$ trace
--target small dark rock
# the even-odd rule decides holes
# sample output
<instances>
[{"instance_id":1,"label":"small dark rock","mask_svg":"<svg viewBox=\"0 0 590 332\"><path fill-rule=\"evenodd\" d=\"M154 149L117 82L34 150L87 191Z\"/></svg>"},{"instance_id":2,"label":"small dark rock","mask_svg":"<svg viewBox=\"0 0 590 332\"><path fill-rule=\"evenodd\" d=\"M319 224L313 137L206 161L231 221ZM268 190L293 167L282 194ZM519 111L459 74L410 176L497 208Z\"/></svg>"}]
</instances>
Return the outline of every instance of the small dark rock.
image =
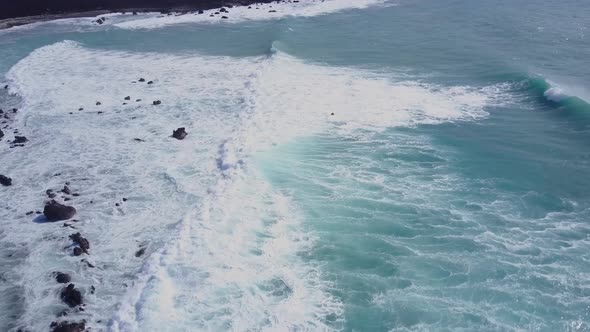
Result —
<instances>
[{"instance_id":1,"label":"small dark rock","mask_svg":"<svg viewBox=\"0 0 590 332\"><path fill-rule=\"evenodd\" d=\"M55 278L58 283L68 283L71 281L71 277L70 275L65 273L57 272Z\"/></svg>"},{"instance_id":2,"label":"small dark rock","mask_svg":"<svg viewBox=\"0 0 590 332\"><path fill-rule=\"evenodd\" d=\"M143 255L145 252L145 248L141 248L135 253L135 257L139 257Z\"/></svg>"},{"instance_id":3,"label":"small dark rock","mask_svg":"<svg viewBox=\"0 0 590 332\"><path fill-rule=\"evenodd\" d=\"M71 218L75 215L77 211L74 207L70 206L63 205L53 200L45 205L43 213L49 221L53 221L66 220Z\"/></svg>"},{"instance_id":4,"label":"small dark rock","mask_svg":"<svg viewBox=\"0 0 590 332\"><path fill-rule=\"evenodd\" d=\"M69 284L67 287L62 290L61 294L61 298L68 306L73 307L80 305L84 302L83 301L82 295L80 291L76 289L74 284Z\"/></svg>"},{"instance_id":5,"label":"small dark rock","mask_svg":"<svg viewBox=\"0 0 590 332\"><path fill-rule=\"evenodd\" d=\"M186 132L184 126L173 131L173 133L172 137L173 137L179 140L183 140L188 134Z\"/></svg>"},{"instance_id":6,"label":"small dark rock","mask_svg":"<svg viewBox=\"0 0 590 332\"><path fill-rule=\"evenodd\" d=\"M148 81L147 84L150 85L154 83L153 81Z\"/></svg>"},{"instance_id":7,"label":"small dark rock","mask_svg":"<svg viewBox=\"0 0 590 332\"><path fill-rule=\"evenodd\" d=\"M96 102L96 106L99 106L103 104L100 102Z\"/></svg>"},{"instance_id":8,"label":"small dark rock","mask_svg":"<svg viewBox=\"0 0 590 332\"><path fill-rule=\"evenodd\" d=\"M30 211L26 213L27 216L30 215L34 214L34 211Z\"/></svg>"},{"instance_id":9,"label":"small dark rock","mask_svg":"<svg viewBox=\"0 0 590 332\"><path fill-rule=\"evenodd\" d=\"M1 129L0 131L0 140L3 136L4 138L4 133Z\"/></svg>"},{"instance_id":10,"label":"small dark rock","mask_svg":"<svg viewBox=\"0 0 590 332\"><path fill-rule=\"evenodd\" d=\"M53 328L52 332L84 332L86 329L85 323L84 321L77 323L76 322L70 323L68 321L64 321L59 323L53 322L50 327Z\"/></svg>"},{"instance_id":11,"label":"small dark rock","mask_svg":"<svg viewBox=\"0 0 590 332\"><path fill-rule=\"evenodd\" d=\"M90 289L90 293L93 294L95 294L96 289L95 286L92 285Z\"/></svg>"},{"instance_id":12,"label":"small dark rock","mask_svg":"<svg viewBox=\"0 0 590 332\"><path fill-rule=\"evenodd\" d=\"M131 98L132 97L128 96L123 99L125 100L130 100Z\"/></svg>"},{"instance_id":13,"label":"small dark rock","mask_svg":"<svg viewBox=\"0 0 590 332\"><path fill-rule=\"evenodd\" d=\"M78 256L82 255L83 251L80 247L75 247L73 250L73 252L74 256Z\"/></svg>"},{"instance_id":14,"label":"small dark rock","mask_svg":"<svg viewBox=\"0 0 590 332\"><path fill-rule=\"evenodd\" d=\"M87 253L87 250L90 249L89 241L86 238L82 237L80 233L79 232L69 236L69 237L74 243L78 244L85 253Z\"/></svg>"},{"instance_id":15,"label":"small dark rock","mask_svg":"<svg viewBox=\"0 0 590 332\"><path fill-rule=\"evenodd\" d=\"M142 99L136 99L136 102L138 102L142 101Z\"/></svg>"},{"instance_id":16,"label":"small dark rock","mask_svg":"<svg viewBox=\"0 0 590 332\"><path fill-rule=\"evenodd\" d=\"M81 195L78 193L72 193L72 196L77 197Z\"/></svg>"},{"instance_id":17,"label":"small dark rock","mask_svg":"<svg viewBox=\"0 0 590 332\"><path fill-rule=\"evenodd\" d=\"M66 197L62 199L64 199L64 201L69 201L72 199L70 197Z\"/></svg>"},{"instance_id":18,"label":"small dark rock","mask_svg":"<svg viewBox=\"0 0 590 332\"><path fill-rule=\"evenodd\" d=\"M49 189L47 191L46 189L46 194L49 198L53 198L57 196L56 195L53 191L54 190Z\"/></svg>"},{"instance_id":19,"label":"small dark rock","mask_svg":"<svg viewBox=\"0 0 590 332\"><path fill-rule=\"evenodd\" d=\"M198 14L202 14L205 12L203 10L199 10L198 13Z\"/></svg>"},{"instance_id":20,"label":"small dark rock","mask_svg":"<svg viewBox=\"0 0 590 332\"><path fill-rule=\"evenodd\" d=\"M8 87L10 86L6 85L5 84L4 89L8 89Z\"/></svg>"},{"instance_id":21,"label":"small dark rock","mask_svg":"<svg viewBox=\"0 0 590 332\"><path fill-rule=\"evenodd\" d=\"M126 198L122 198L122 201L125 202L129 199Z\"/></svg>"},{"instance_id":22,"label":"small dark rock","mask_svg":"<svg viewBox=\"0 0 590 332\"><path fill-rule=\"evenodd\" d=\"M105 112L99 111L98 110L97 114L103 114Z\"/></svg>"},{"instance_id":23,"label":"small dark rock","mask_svg":"<svg viewBox=\"0 0 590 332\"><path fill-rule=\"evenodd\" d=\"M91 264L91 263L84 259L82 259L82 262L86 264L89 268L95 268L95 265Z\"/></svg>"},{"instance_id":24,"label":"small dark rock","mask_svg":"<svg viewBox=\"0 0 590 332\"><path fill-rule=\"evenodd\" d=\"M220 12L227 12L227 10L226 9L222 7L219 11Z\"/></svg>"},{"instance_id":25,"label":"small dark rock","mask_svg":"<svg viewBox=\"0 0 590 332\"><path fill-rule=\"evenodd\" d=\"M334 113L329 114L332 116L333 116L336 114Z\"/></svg>"},{"instance_id":26,"label":"small dark rock","mask_svg":"<svg viewBox=\"0 0 590 332\"><path fill-rule=\"evenodd\" d=\"M141 78L137 81L141 82L145 82L145 79L143 78Z\"/></svg>"},{"instance_id":27,"label":"small dark rock","mask_svg":"<svg viewBox=\"0 0 590 332\"><path fill-rule=\"evenodd\" d=\"M12 184L12 180L11 178L4 175L0 174L0 184L2 184L4 186L11 186Z\"/></svg>"},{"instance_id":28,"label":"small dark rock","mask_svg":"<svg viewBox=\"0 0 590 332\"><path fill-rule=\"evenodd\" d=\"M78 111L83 111L85 109L83 108L79 108Z\"/></svg>"},{"instance_id":29,"label":"small dark rock","mask_svg":"<svg viewBox=\"0 0 590 332\"><path fill-rule=\"evenodd\" d=\"M115 203L115 206L119 207L121 205L119 203Z\"/></svg>"},{"instance_id":30,"label":"small dark rock","mask_svg":"<svg viewBox=\"0 0 590 332\"><path fill-rule=\"evenodd\" d=\"M276 10L269 10L269 13L276 13Z\"/></svg>"},{"instance_id":31,"label":"small dark rock","mask_svg":"<svg viewBox=\"0 0 590 332\"><path fill-rule=\"evenodd\" d=\"M161 103L161 101L159 100L155 100L157 101L153 101L153 105L160 105Z\"/></svg>"},{"instance_id":32,"label":"small dark rock","mask_svg":"<svg viewBox=\"0 0 590 332\"><path fill-rule=\"evenodd\" d=\"M66 184L61 191L61 192L69 195L71 194L71 190L70 189Z\"/></svg>"},{"instance_id":33,"label":"small dark rock","mask_svg":"<svg viewBox=\"0 0 590 332\"><path fill-rule=\"evenodd\" d=\"M15 138L13 142L15 144L21 144L26 142L29 140L24 136L15 136Z\"/></svg>"},{"instance_id":34,"label":"small dark rock","mask_svg":"<svg viewBox=\"0 0 590 332\"><path fill-rule=\"evenodd\" d=\"M35 213L39 215L43 213L40 211L35 211Z\"/></svg>"},{"instance_id":35,"label":"small dark rock","mask_svg":"<svg viewBox=\"0 0 590 332\"><path fill-rule=\"evenodd\" d=\"M227 16L223 16L220 18L224 19L228 19L228 17Z\"/></svg>"}]
</instances>

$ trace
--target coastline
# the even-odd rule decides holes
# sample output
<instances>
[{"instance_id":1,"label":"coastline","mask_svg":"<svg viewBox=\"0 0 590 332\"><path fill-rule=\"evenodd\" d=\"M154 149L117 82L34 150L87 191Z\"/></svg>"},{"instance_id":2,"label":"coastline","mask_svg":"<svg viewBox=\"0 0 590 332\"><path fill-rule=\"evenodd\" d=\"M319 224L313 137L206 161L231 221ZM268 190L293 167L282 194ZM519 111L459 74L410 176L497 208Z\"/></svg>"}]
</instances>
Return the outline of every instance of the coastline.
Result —
<instances>
[{"instance_id":1,"label":"coastline","mask_svg":"<svg viewBox=\"0 0 590 332\"><path fill-rule=\"evenodd\" d=\"M268 0L260 0L256 1L248 0L242 0L240 1L204 1L198 4L192 4L169 6L159 6L155 5L142 7L129 5L120 2L117 6L87 10L67 9L60 12L39 14L35 15L19 16L11 17L0 19L0 30L8 29L13 27L25 25L34 23L51 21L55 20L72 18L95 17L108 14L117 13L147 13L151 12L170 13L186 13L201 10L207 10L222 7L244 6L259 3L269 3L274 1Z\"/></svg>"}]
</instances>

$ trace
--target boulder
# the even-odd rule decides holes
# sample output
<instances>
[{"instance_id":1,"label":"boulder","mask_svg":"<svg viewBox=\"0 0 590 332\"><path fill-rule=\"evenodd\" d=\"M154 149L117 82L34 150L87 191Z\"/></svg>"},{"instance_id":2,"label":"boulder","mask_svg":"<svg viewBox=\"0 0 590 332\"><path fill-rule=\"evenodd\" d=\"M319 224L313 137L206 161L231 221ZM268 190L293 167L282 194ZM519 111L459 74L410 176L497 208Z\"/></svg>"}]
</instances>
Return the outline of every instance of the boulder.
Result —
<instances>
[{"instance_id":1,"label":"boulder","mask_svg":"<svg viewBox=\"0 0 590 332\"><path fill-rule=\"evenodd\" d=\"M137 81L141 82L145 82L145 79L143 78L141 78Z\"/></svg>"},{"instance_id":2,"label":"boulder","mask_svg":"<svg viewBox=\"0 0 590 332\"><path fill-rule=\"evenodd\" d=\"M84 321L78 323L74 322L71 323L67 321L64 321L59 323L55 322L52 322L50 326L52 328L51 332L82 332L86 331L86 327Z\"/></svg>"},{"instance_id":3,"label":"boulder","mask_svg":"<svg viewBox=\"0 0 590 332\"><path fill-rule=\"evenodd\" d=\"M161 101L159 100L155 100L157 101L153 101L153 105L160 105L161 103Z\"/></svg>"},{"instance_id":4,"label":"boulder","mask_svg":"<svg viewBox=\"0 0 590 332\"><path fill-rule=\"evenodd\" d=\"M71 307L75 307L82 304L83 303L83 299L82 295L80 291L76 289L74 284L69 284L67 287L62 290L61 295L61 299L62 299L64 303Z\"/></svg>"},{"instance_id":5,"label":"boulder","mask_svg":"<svg viewBox=\"0 0 590 332\"><path fill-rule=\"evenodd\" d=\"M65 273L57 272L55 276L56 281L59 283L68 283L71 281L71 277L70 275Z\"/></svg>"},{"instance_id":6,"label":"boulder","mask_svg":"<svg viewBox=\"0 0 590 332\"><path fill-rule=\"evenodd\" d=\"M4 175L0 174L0 184L2 184L4 186L11 186L12 184L12 180L11 178Z\"/></svg>"},{"instance_id":7,"label":"boulder","mask_svg":"<svg viewBox=\"0 0 590 332\"><path fill-rule=\"evenodd\" d=\"M77 212L75 208L71 206L65 206L53 200L45 205L43 213L48 220L54 222L54 221L65 220L72 218Z\"/></svg>"},{"instance_id":8,"label":"boulder","mask_svg":"<svg viewBox=\"0 0 590 332\"><path fill-rule=\"evenodd\" d=\"M227 9L226 9L222 7L222 8L219 9L219 12L227 12Z\"/></svg>"},{"instance_id":9,"label":"boulder","mask_svg":"<svg viewBox=\"0 0 590 332\"><path fill-rule=\"evenodd\" d=\"M172 137L173 137L179 140L182 140L188 135L184 127L182 127L173 131L173 133Z\"/></svg>"},{"instance_id":10,"label":"boulder","mask_svg":"<svg viewBox=\"0 0 590 332\"><path fill-rule=\"evenodd\" d=\"M96 102L96 106L98 106L102 105L101 102Z\"/></svg>"},{"instance_id":11,"label":"boulder","mask_svg":"<svg viewBox=\"0 0 590 332\"><path fill-rule=\"evenodd\" d=\"M123 99L125 100L130 100L131 98L132 97L128 96Z\"/></svg>"}]
</instances>

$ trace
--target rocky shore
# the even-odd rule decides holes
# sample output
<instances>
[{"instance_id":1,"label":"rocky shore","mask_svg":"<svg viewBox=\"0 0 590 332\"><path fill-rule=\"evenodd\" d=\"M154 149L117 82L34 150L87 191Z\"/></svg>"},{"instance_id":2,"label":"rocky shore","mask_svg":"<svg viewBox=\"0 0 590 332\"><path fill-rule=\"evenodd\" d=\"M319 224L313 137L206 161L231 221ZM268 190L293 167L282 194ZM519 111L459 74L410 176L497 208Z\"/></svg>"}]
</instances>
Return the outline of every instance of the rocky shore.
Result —
<instances>
[{"instance_id":1,"label":"rocky shore","mask_svg":"<svg viewBox=\"0 0 590 332\"><path fill-rule=\"evenodd\" d=\"M269 3L274 1L266 0L253 1L249 0L130 0L89 0L85 1L69 0L57 0L49 2L37 0L24 0L17 2L0 2L0 29L42 21L53 20L63 18L88 17L101 15L112 12L151 12L155 11L162 12L183 12L216 8L225 6L246 5L257 3Z\"/></svg>"}]
</instances>

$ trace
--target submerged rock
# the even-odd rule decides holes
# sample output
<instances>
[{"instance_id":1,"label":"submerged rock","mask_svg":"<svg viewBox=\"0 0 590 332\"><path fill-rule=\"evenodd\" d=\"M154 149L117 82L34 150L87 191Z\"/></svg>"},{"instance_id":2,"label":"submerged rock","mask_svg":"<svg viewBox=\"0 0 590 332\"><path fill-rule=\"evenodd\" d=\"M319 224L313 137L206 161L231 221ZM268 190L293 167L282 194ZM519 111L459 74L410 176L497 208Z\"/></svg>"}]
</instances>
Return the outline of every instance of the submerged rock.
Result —
<instances>
[{"instance_id":1,"label":"submerged rock","mask_svg":"<svg viewBox=\"0 0 590 332\"><path fill-rule=\"evenodd\" d=\"M135 254L135 257L139 257L143 255L144 254L146 249L144 248L139 249Z\"/></svg>"},{"instance_id":2,"label":"submerged rock","mask_svg":"<svg viewBox=\"0 0 590 332\"><path fill-rule=\"evenodd\" d=\"M173 137L179 140L182 140L188 135L184 127L182 127L173 131L173 133L172 137Z\"/></svg>"},{"instance_id":3,"label":"submerged rock","mask_svg":"<svg viewBox=\"0 0 590 332\"><path fill-rule=\"evenodd\" d=\"M50 327L52 328L52 332L84 332L86 329L85 322L83 321L78 323L74 322L71 323L67 321L66 321L58 323L56 322L51 323Z\"/></svg>"},{"instance_id":4,"label":"submerged rock","mask_svg":"<svg viewBox=\"0 0 590 332\"><path fill-rule=\"evenodd\" d=\"M54 222L52 221L66 220L71 218L75 215L77 211L74 207L70 206L63 205L53 200L45 205L43 213L48 220Z\"/></svg>"},{"instance_id":5,"label":"submerged rock","mask_svg":"<svg viewBox=\"0 0 590 332\"><path fill-rule=\"evenodd\" d=\"M26 142L29 140L24 136L15 136L15 139L13 141L14 144L21 144Z\"/></svg>"},{"instance_id":6,"label":"submerged rock","mask_svg":"<svg viewBox=\"0 0 590 332\"><path fill-rule=\"evenodd\" d=\"M70 239L75 243L79 245L82 250L86 253L87 253L87 250L90 249L89 241L86 238L82 237L80 233L79 232L69 236Z\"/></svg>"},{"instance_id":7,"label":"submerged rock","mask_svg":"<svg viewBox=\"0 0 590 332\"><path fill-rule=\"evenodd\" d=\"M68 283L71 281L71 277L70 275L65 273L57 272L55 278L58 283Z\"/></svg>"},{"instance_id":8,"label":"submerged rock","mask_svg":"<svg viewBox=\"0 0 590 332\"><path fill-rule=\"evenodd\" d=\"M73 307L80 305L83 303L83 299L82 295L80 291L76 289L74 284L69 284L67 287L62 290L61 294L61 298L68 306Z\"/></svg>"},{"instance_id":9,"label":"submerged rock","mask_svg":"<svg viewBox=\"0 0 590 332\"><path fill-rule=\"evenodd\" d=\"M2 184L4 186L11 186L12 184L12 180L11 178L4 175L0 174L0 184Z\"/></svg>"},{"instance_id":10,"label":"submerged rock","mask_svg":"<svg viewBox=\"0 0 590 332\"><path fill-rule=\"evenodd\" d=\"M82 255L83 251L80 247L75 247L73 250L73 252L74 256L78 256Z\"/></svg>"}]
</instances>

